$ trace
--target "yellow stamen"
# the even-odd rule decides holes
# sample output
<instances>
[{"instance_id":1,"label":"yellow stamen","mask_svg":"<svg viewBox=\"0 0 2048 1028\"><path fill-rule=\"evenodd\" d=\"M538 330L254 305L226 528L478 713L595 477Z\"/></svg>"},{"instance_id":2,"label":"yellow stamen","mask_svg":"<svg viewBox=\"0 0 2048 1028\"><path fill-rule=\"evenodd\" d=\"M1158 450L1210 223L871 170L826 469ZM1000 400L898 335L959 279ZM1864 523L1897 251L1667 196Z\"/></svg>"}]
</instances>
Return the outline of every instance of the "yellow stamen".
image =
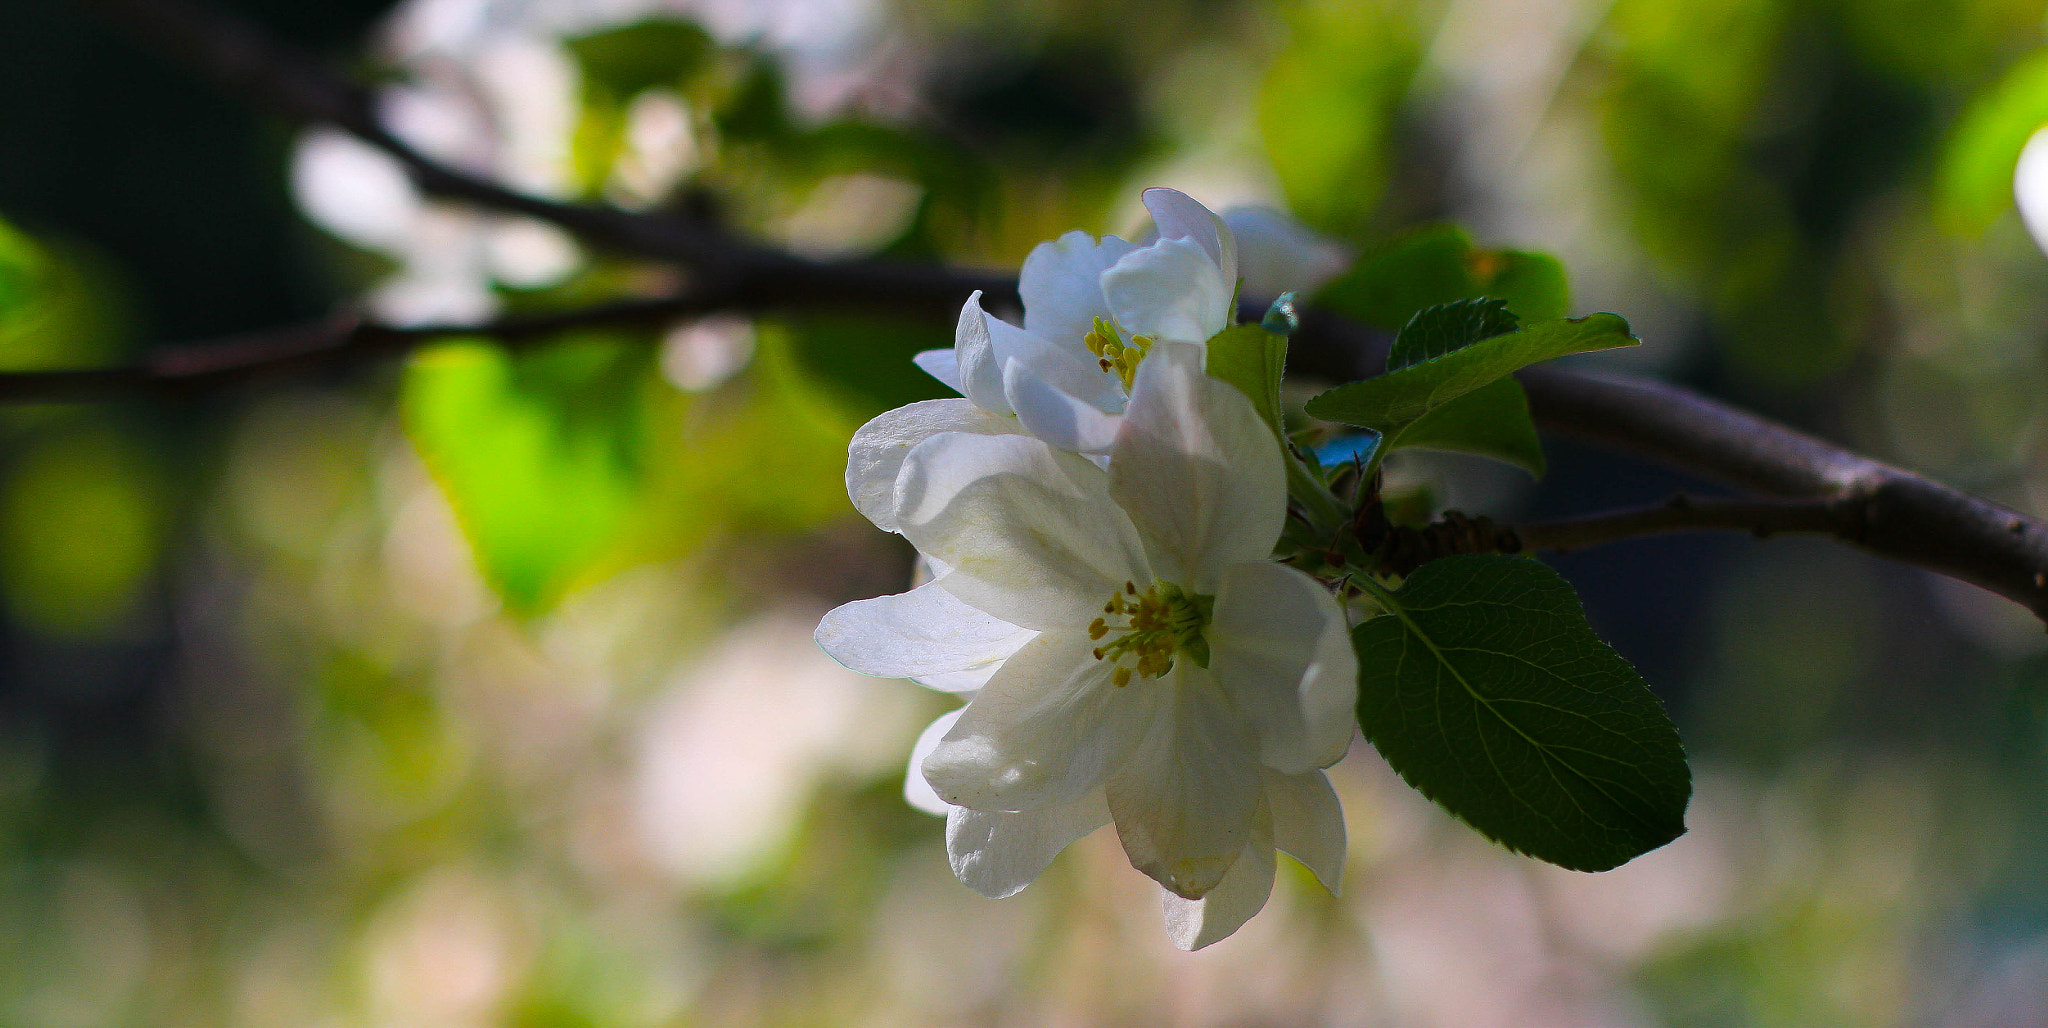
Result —
<instances>
[{"instance_id":1,"label":"yellow stamen","mask_svg":"<svg viewBox=\"0 0 2048 1028\"><path fill-rule=\"evenodd\" d=\"M1115 626L1103 617L1089 623L1089 638L1098 640L1114 631L1117 637L1092 651L1095 658L1118 664L1112 681L1121 688L1134 677L1161 679L1174 668L1177 657L1185 655L1200 667L1208 667L1209 647L1204 633L1213 611L1214 597L1191 593L1172 583L1156 582L1141 594L1134 582L1126 582L1123 591L1113 596L1105 606L1107 613L1127 615L1127 623ZM1134 659L1129 667L1122 664L1126 655Z\"/></svg>"},{"instance_id":2,"label":"yellow stamen","mask_svg":"<svg viewBox=\"0 0 2048 1028\"><path fill-rule=\"evenodd\" d=\"M1092 330L1085 335L1083 341L1088 350L1098 358L1098 364L1104 372L1117 374L1127 393L1131 387L1138 368L1154 341L1150 337L1134 335L1128 343L1124 342L1114 326L1096 317Z\"/></svg>"}]
</instances>

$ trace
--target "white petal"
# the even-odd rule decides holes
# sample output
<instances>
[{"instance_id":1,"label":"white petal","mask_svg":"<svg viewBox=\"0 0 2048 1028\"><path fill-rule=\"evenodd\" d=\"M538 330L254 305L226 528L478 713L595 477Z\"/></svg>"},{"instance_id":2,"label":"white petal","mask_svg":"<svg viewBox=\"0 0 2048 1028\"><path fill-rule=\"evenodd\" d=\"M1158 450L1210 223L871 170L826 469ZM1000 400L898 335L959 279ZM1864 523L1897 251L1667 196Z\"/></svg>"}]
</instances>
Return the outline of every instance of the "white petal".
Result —
<instances>
[{"instance_id":1,"label":"white petal","mask_svg":"<svg viewBox=\"0 0 2048 1028\"><path fill-rule=\"evenodd\" d=\"M1269 771L1265 775L1266 796L1270 811L1274 845L1305 865L1333 895L1339 892L1346 851L1346 831L1339 800L1326 775L1320 771L1299 775L1283 775Z\"/></svg>"},{"instance_id":2,"label":"white petal","mask_svg":"<svg viewBox=\"0 0 2048 1028\"><path fill-rule=\"evenodd\" d=\"M1072 231L1052 241L1039 244L1025 260L1019 275L1019 291L1025 307L1024 328L1057 344L1079 346L1097 318L1112 319L1100 284L1101 274L1135 246L1115 236L1106 236L1098 241L1084 232Z\"/></svg>"},{"instance_id":3,"label":"white petal","mask_svg":"<svg viewBox=\"0 0 2048 1028\"><path fill-rule=\"evenodd\" d=\"M1225 281L1219 268L1202 247L1191 240L1163 238L1150 246L1130 252L1102 275L1104 297L1119 326L1128 332L1156 339L1202 344L1229 324L1230 305L1235 289L1234 281Z\"/></svg>"},{"instance_id":4,"label":"white petal","mask_svg":"<svg viewBox=\"0 0 2048 1028\"><path fill-rule=\"evenodd\" d=\"M1254 735L1240 713L1232 709L1209 673L1183 661L1166 682L1139 681L1119 692L1168 693L1144 734L1106 781L1106 795L1125 850L1133 866L1178 895L1196 900L1216 886L1250 840L1263 795Z\"/></svg>"},{"instance_id":5,"label":"white petal","mask_svg":"<svg viewBox=\"0 0 2048 1028\"><path fill-rule=\"evenodd\" d=\"M1279 212L1259 207L1233 207L1220 214L1237 241L1243 295L1268 301L1289 290L1309 295L1343 271L1350 263L1345 249Z\"/></svg>"},{"instance_id":6,"label":"white petal","mask_svg":"<svg viewBox=\"0 0 2048 1028\"><path fill-rule=\"evenodd\" d=\"M910 676L910 680L939 692L956 693L970 693L983 687L1000 667L1000 661L961 670L925 675ZM1027 642L1036 633L1029 633L1022 640Z\"/></svg>"},{"instance_id":7,"label":"white petal","mask_svg":"<svg viewBox=\"0 0 2048 1028\"><path fill-rule=\"evenodd\" d=\"M976 290L963 305L956 327L955 352L962 393L982 409L1001 414L1011 413L1002 395L1002 363L995 352L988 326L989 319L979 304L981 292Z\"/></svg>"},{"instance_id":8,"label":"white petal","mask_svg":"<svg viewBox=\"0 0 2048 1028\"><path fill-rule=\"evenodd\" d=\"M953 808L942 800L925 779L921 770L922 761L938 744L940 740L958 719L961 711L955 710L942 715L922 731L913 747L905 775L904 796L909 805L919 810L939 816L947 816Z\"/></svg>"},{"instance_id":9,"label":"white petal","mask_svg":"<svg viewBox=\"0 0 2048 1028\"><path fill-rule=\"evenodd\" d=\"M1076 801L1036 810L1016 812L988 812L953 806L949 811L946 837L949 860L958 880L973 890L992 899L1008 898L1030 884L1066 846L1109 822L1110 817L1099 788Z\"/></svg>"},{"instance_id":10,"label":"white petal","mask_svg":"<svg viewBox=\"0 0 2048 1028\"><path fill-rule=\"evenodd\" d=\"M1211 668L1231 698L1257 728L1263 763L1286 774L1300 774L1332 765L1346 753L1355 731L1357 664L1344 614L1329 590L1304 572L1269 561L1254 561L1230 566L1223 575L1208 635L1212 655Z\"/></svg>"},{"instance_id":11,"label":"white petal","mask_svg":"<svg viewBox=\"0 0 2048 1028\"><path fill-rule=\"evenodd\" d=\"M1111 685L1111 665L1092 657L1093 641L1080 633L1041 635L1011 657L965 709L959 721L922 764L925 777L946 802L981 810L1027 810L1071 802L1099 785L1110 770L1122 762L1133 742L1156 718L1163 690Z\"/></svg>"},{"instance_id":12,"label":"white petal","mask_svg":"<svg viewBox=\"0 0 2048 1028\"><path fill-rule=\"evenodd\" d=\"M962 432L990 435L1023 432L1023 427L1016 419L984 411L966 399L943 399L916 402L879 415L858 429L850 442L846 477L849 496L858 511L884 531L896 531L893 497L897 474L905 457L915 445L940 432Z\"/></svg>"},{"instance_id":13,"label":"white petal","mask_svg":"<svg viewBox=\"0 0 2048 1028\"><path fill-rule=\"evenodd\" d=\"M1098 358L1089 352L1079 339L1064 346L992 317L987 324L998 359L1005 364L1022 363L1047 382L1106 413L1121 413L1126 402L1123 384L1114 374L1103 369Z\"/></svg>"},{"instance_id":14,"label":"white petal","mask_svg":"<svg viewBox=\"0 0 2048 1028\"><path fill-rule=\"evenodd\" d=\"M1178 948L1189 951L1200 949L1229 936L1263 908L1270 896L1275 874L1274 850L1269 842L1254 842L1246 847L1219 884L1201 899L1188 900L1163 889L1163 911L1169 937Z\"/></svg>"},{"instance_id":15,"label":"white petal","mask_svg":"<svg viewBox=\"0 0 2048 1028\"><path fill-rule=\"evenodd\" d=\"M1219 270L1224 281L1234 286L1238 276L1238 247L1229 224L1206 207L1180 191L1163 187L1145 189L1142 198L1157 227L1159 237L1164 239L1185 238L1199 244Z\"/></svg>"},{"instance_id":16,"label":"white petal","mask_svg":"<svg viewBox=\"0 0 2048 1028\"><path fill-rule=\"evenodd\" d=\"M1141 363L1110 465L1110 491L1144 536L1158 576L1201 592L1213 592L1224 568L1238 562L1266 558L1280 533L1286 513L1285 472L1277 439L1240 390L1203 372L1201 348L1161 343Z\"/></svg>"},{"instance_id":17,"label":"white petal","mask_svg":"<svg viewBox=\"0 0 2048 1028\"><path fill-rule=\"evenodd\" d=\"M999 620L960 600L936 581L906 592L847 603L827 613L815 631L815 640L826 653L845 666L862 674L890 678L921 678L959 672L982 672L984 678L1038 633Z\"/></svg>"},{"instance_id":18,"label":"white petal","mask_svg":"<svg viewBox=\"0 0 2048 1028\"><path fill-rule=\"evenodd\" d=\"M1109 497L1107 475L1084 457L1054 451L1035 437L949 434L936 435L915 447L902 463L894 501L899 531L919 549L952 567L940 584L962 599L996 617L1027 628L1080 632L1099 614L1101 605L1127 581L1150 581L1151 573L1135 529Z\"/></svg>"},{"instance_id":19,"label":"white petal","mask_svg":"<svg viewBox=\"0 0 2048 1028\"><path fill-rule=\"evenodd\" d=\"M1023 428L1057 449L1089 454L1107 454L1113 446L1122 422L1121 415L1108 413L1049 383L1030 366L1020 362L1009 365L1005 377L1006 396Z\"/></svg>"},{"instance_id":20,"label":"white petal","mask_svg":"<svg viewBox=\"0 0 2048 1028\"><path fill-rule=\"evenodd\" d=\"M922 351L913 356L912 361L917 366L945 385L965 397L965 391L960 374L957 352L954 348L946 348Z\"/></svg>"}]
</instances>

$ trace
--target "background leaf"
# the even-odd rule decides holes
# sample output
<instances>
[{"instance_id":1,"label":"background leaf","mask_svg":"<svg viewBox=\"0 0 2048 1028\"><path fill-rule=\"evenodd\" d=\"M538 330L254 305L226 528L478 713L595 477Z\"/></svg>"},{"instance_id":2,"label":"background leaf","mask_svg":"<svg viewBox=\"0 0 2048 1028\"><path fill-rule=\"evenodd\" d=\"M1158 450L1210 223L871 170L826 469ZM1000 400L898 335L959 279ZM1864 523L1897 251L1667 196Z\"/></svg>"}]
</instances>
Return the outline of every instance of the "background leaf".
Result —
<instances>
[{"instance_id":1,"label":"background leaf","mask_svg":"<svg viewBox=\"0 0 2048 1028\"><path fill-rule=\"evenodd\" d=\"M1942 147L1935 182L1937 212L1947 229L1960 233L1981 233L2000 215L2012 207L2015 169L2026 140L2048 123L2048 51L2020 60L1992 87L1976 98L1958 121Z\"/></svg>"},{"instance_id":2,"label":"background leaf","mask_svg":"<svg viewBox=\"0 0 2048 1028\"><path fill-rule=\"evenodd\" d=\"M407 432L449 498L485 576L514 612L531 613L550 605L585 574L620 535L639 490L645 464L641 450L641 390L655 381L647 373L654 349L646 344L587 335L519 356L482 341L457 341L421 351L407 367L402 398Z\"/></svg>"},{"instance_id":3,"label":"background leaf","mask_svg":"<svg viewBox=\"0 0 2048 1028\"><path fill-rule=\"evenodd\" d=\"M1351 269L1320 289L1313 302L1355 320L1391 331L1403 328L1418 312L1430 307L1484 296L1499 299L1524 323L1565 318L1570 312L1569 284L1562 263L1545 254L1514 250L1489 251L1477 248L1468 234L1457 225L1439 224L1412 230L1365 254Z\"/></svg>"},{"instance_id":4,"label":"background leaf","mask_svg":"<svg viewBox=\"0 0 2048 1028\"><path fill-rule=\"evenodd\" d=\"M1367 737L1406 781L1487 836L1512 849L1574 870L1605 871L1682 835L1691 779L1676 730L1633 666L1593 634L1570 585L1533 559L1495 555L1459 555L1423 565L1389 599L1390 612L1356 626L1353 639L1360 661L1359 719Z\"/></svg>"},{"instance_id":5,"label":"background leaf","mask_svg":"<svg viewBox=\"0 0 2048 1028\"><path fill-rule=\"evenodd\" d=\"M1602 312L1582 318L1548 322L1484 340L1448 354L1377 377L1337 387L1309 400L1305 408L1312 417L1378 430L1390 438L1439 407L1530 364L1573 353L1637 345L1624 318Z\"/></svg>"}]
</instances>

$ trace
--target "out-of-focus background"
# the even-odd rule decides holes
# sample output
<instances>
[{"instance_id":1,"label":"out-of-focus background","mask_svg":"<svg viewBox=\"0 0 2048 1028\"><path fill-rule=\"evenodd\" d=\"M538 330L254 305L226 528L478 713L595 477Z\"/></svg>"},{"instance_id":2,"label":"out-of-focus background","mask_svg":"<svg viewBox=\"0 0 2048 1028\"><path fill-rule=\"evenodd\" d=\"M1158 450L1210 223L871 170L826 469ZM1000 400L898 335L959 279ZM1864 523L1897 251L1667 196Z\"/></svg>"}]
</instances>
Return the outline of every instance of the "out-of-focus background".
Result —
<instances>
[{"instance_id":1,"label":"out-of-focus background","mask_svg":"<svg viewBox=\"0 0 2048 1028\"><path fill-rule=\"evenodd\" d=\"M27 1026L1282 1025L2048 1026L2048 633L2002 600L1822 543L1693 537L1615 545L1558 560L1601 631L1642 668L1677 717L1697 773L1689 835L1613 873L1577 875L1499 852L1406 789L1362 743L1334 772L1353 840L1341 899L1289 864L1267 911L1231 940L1189 956L1167 946L1151 887L1098 832L1016 899L987 902L951 881L938 823L902 802L903 757L943 697L836 668L808 638L831 604L902 588L909 553L853 514L840 486L846 436L868 415L939 391L906 362L946 327L844 317L683 322L652 334L585 332L513 355L482 341L175 401L5 408L0 433L0 1022ZM1140 187L1170 183L1211 204L1283 207L1339 249L1365 253L1407 227L1455 220L1483 243L1554 252L1571 272L1575 308L1626 314L1645 345L1598 363L1678 379L2036 514L2048 513L2048 265L2023 216L2048 219L2048 72L2043 5L2019 0L1178 0L900 0L239 0L234 9L378 84L383 117L421 150L541 195L704 211L801 251L1014 267L1034 243L1069 229L1137 231ZM672 271L590 252L549 226L423 199L389 161L344 136L270 121L71 5L29 0L0 15L0 363L70 368L320 315L352 296L397 323L458 321L670 289ZM1445 504L1507 517L1653 501L1690 483L1661 471L1554 442L1545 483L1472 460L1412 462Z\"/></svg>"}]
</instances>

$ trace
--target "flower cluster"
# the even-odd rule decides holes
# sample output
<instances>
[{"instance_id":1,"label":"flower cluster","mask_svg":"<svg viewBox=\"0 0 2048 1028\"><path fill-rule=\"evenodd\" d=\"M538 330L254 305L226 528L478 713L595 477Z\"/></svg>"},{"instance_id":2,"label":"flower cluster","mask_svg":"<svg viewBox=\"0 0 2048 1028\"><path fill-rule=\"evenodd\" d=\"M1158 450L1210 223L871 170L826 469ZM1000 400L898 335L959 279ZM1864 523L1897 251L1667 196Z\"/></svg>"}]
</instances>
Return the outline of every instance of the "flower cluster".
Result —
<instances>
[{"instance_id":1,"label":"flower cluster","mask_svg":"<svg viewBox=\"0 0 2048 1028\"><path fill-rule=\"evenodd\" d=\"M1265 905L1279 849L1299 859L1334 891L1346 846L1340 807L1323 771L1343 756L1353 736L1356 668L1343 611L1323 584L1270 558L1287 514L1284 456L1275 433L1237 388L1205 373L1206 342L1232 323L1240 273L1237 237L1225 221L1180 192L1156 188L1144 194L1158 237L1146 245L1076 232L1037 247L1022 268L1023 326L988 316L976 294L964 304L953 349L920 354L917 363L963 396L900 407L863 426L849 447L848 492L864 516L915 544L932 580L906 593L850 603L829 613L816 631L820 646L846 666L871 675L909 678L968 700L925 730L913 756L907 791L913 802L946 815L949 858L960 881L989 897L1010 896L1030 883L1068 843L1112 822L1132 865L1162 885L1169 934L1190 950L1228 936Z\"/></svg>"}]
</instances>

